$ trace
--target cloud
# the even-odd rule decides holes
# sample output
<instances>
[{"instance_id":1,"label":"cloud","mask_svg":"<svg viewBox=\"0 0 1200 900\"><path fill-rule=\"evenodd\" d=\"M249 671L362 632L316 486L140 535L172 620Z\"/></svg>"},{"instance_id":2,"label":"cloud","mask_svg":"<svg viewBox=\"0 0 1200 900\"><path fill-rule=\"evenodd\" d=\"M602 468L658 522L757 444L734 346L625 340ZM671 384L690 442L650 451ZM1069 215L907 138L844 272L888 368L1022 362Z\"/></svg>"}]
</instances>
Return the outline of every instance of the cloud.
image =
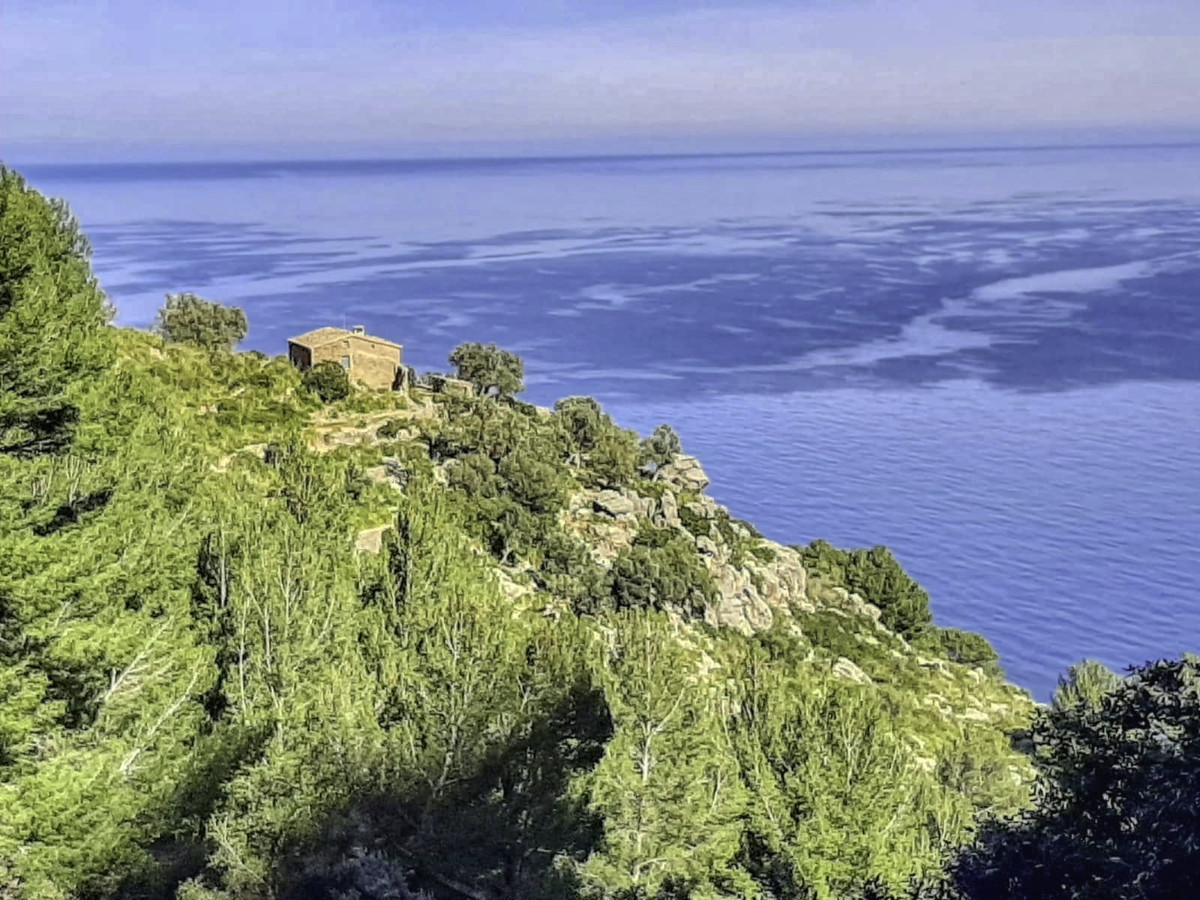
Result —
<instances>
[{"instance_id":1,"label":"cloud","mask_svg":"<svg viewBox=\"0 0 1200 900\"><path fill-rule=\"evenodd\" d=\"M0 23L0 121L6 145L106 144L153 147L286 146L401 146L421 143L688 135L718 135L963 129L1200 127L1200 6L1180 0L1139 0L1137 21L1131 24L1128 1L1018 0L1005 4L917 0L685 8L669 2L607 5L548 0L533 4L390 4L377 0L316 0L303 5L275 0L245 4L119 1L83 3L9 0Z\"/></svg>"}]
</instances>

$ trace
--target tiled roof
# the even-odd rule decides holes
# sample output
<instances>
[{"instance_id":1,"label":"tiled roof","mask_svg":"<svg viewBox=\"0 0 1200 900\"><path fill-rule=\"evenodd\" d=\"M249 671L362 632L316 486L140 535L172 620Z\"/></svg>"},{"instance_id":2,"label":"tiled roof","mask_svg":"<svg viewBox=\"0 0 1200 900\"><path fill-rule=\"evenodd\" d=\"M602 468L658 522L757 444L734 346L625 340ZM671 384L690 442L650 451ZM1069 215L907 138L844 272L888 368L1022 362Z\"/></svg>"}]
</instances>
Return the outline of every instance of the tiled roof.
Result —
<instances>
[{"instance_id":1,"label":"tiled roof","mask_svg":"<svg viewBox=\"0 0 1200 900\"><path fill-rule=\"evenodd\" d=\"M289 338L289 342L313 349L340 340L355 336L354 332L340 328L327 326L319 328L296 337ZM397 348L401 348L400 344L370 334L362 334L357 336Z\"/></svg>"}]
</instances>

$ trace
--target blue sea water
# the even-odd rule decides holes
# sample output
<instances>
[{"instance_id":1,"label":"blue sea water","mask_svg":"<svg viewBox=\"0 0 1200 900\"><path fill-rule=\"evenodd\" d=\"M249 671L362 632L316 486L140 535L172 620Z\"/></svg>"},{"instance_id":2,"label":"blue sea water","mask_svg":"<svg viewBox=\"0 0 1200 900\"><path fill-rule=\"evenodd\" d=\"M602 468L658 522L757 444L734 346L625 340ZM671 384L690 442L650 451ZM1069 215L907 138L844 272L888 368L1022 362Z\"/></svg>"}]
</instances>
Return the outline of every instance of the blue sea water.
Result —
<instances>
[{"instance_id":1,"label":"blue sea water","mask_svg":"<svg viewBox=\"0 0 1200 900\"><path fill-rule=\"evenodd\" d=\"M283 353L286 336L322 325L360 324L405 343L407 360L422 369L445 370L448 350L463 340L495 341L526 358L530 400L543 403L578 392L597 396L621 423L644 431L670 421L713 476L712 495L776 540L802 544L820 536L845 547L885 543L930 592L938 622L982 632L997 646L1010 677L1045 700L1065 666L1086 656L1120 667L1200 647L1200 146L1156 146L606 158L27 167L34 185L71 203L93 241L96 268L125 325L146 326L167 291L189 290L246 307L252 326L248 347Z\"/></svg>"}]
</instances>

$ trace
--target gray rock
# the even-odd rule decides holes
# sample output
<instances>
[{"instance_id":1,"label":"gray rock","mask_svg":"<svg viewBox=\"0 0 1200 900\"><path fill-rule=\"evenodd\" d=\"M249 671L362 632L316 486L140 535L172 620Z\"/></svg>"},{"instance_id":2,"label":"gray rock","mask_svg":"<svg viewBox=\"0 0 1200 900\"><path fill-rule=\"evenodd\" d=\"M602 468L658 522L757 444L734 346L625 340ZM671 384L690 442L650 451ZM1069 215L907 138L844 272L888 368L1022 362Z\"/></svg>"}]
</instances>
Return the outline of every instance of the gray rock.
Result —
<instances>
[{"instance_id":1,"label":"gray rock","mask_svg":"<svg viewBox=\"0 0 1200 900\"><path fill-rule=\"evenodd\" d=\"M658 478L681 489L699 492L704 490L711 482L696 457L680 454L675 457L673 461L659 470L657 474Z\"/></svg>"},{"instance_id":2,"label":"gray rock","mask_svg":"<svg viewBox=\"0 0 1200 900\"><path fill-rule=\"evenodd\" d=\"M709 537L705 536L696 537L696 546L700 553L706 556L716 558L721 556L721 551L716 542Z\"/></svg>"},{"instance_id":3,"label":"gray rock","mask_svg":"<svg viewBox=\"0 0 1200 900\"><path fill-rule=\"evenodd\" d=\"M675 529L683 529L679 514L678 502L674 494L668 491L664 493L658 503L658 508L654 523L661 527Z\"/></svg>"},{"instance_id":4,"label":"gray rock","mask_svg":"<svg viewBox=\"0 0 1200 900\"><path fill-rule=\"evenodd\" d=\"M638 501L642 499L617 491L609 490L597 492L592 499L592 503L595 510L615 518L635 516L644 510L644 506Z\"/></svg>"},{"instance_id":5,"label":"gray rock","mask_svg":"<svg viewBox=\"0 0 1200 900\"><path fill-rule=\"evenodd\" d=\"M355 547L357 551L374 554L381 553L384 534L392 527L386 524L363 530L358 533Z\"/></svg>"},{"instance_id":6,"label":"gray rock","mask_svg":"<svg viewBox=\"0 0 1200 900\"><path fill-rule=\"evenodd\" d=\"M717 600L706 612L706 620L713 625L729 627L748 635L768 628L773 624L774 618L770 607L762 600L746 572L724 565L717 574L716 579L719 595Z\"/></svg>"},{"instance_id":7,"label":"gray rock","mask_svg":"<svg viewBox=\"0 0 1200 900\"><path fill-rule=\"evenodd\" d=\"M840 657L834 664L832 670L834 676L847 681L860 684L868 684L872 683L870 679L863 670L850 660L844 657Z\"/></svg>"},{"instance_id":8,"label":"gray rock","mask_svg":"<svg viewBox=\"0 0 1200 900\"><path fill-rule=\"evenodd\" d=\"M499 588L505 599L511 601L515 601L531 594L535 591L531 586L520 583L514 580L504 572L497 570L496 574Z\"/></svg>"},{"instance_id":9,"label":"gray rock","mask_svg":"<svg viewBox=\"0 0 1200 900\"><path fill-rule=\"evenodd\" d=\"M807 605L806 598L807 575L797 552L774 542L765 541L761 543L775 553L775 559L771 562L761 562L752 557L748 560L747 567L760 581L762 586L760 592L767 603L774 608L784 609L799 604Z\"/></svg>"}]
</instances>

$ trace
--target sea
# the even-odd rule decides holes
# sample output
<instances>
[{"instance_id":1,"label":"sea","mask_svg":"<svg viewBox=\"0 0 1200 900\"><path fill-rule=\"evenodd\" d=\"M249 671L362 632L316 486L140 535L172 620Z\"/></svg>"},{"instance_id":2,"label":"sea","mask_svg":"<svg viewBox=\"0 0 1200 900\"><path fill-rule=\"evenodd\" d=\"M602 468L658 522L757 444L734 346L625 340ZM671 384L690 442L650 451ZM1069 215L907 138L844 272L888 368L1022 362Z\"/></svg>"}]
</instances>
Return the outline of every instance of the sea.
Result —
<instances>
[{"instance_id":1,"label":"sea","mask_svg":"<svg viewBox=\"0 0 1200 900\"><path fill-rule=\"evenodd\" d=\"M43 192L67 199L92 241L96 271L124 326L147 327L167 292L190 291L246 309L252 327L244 347L280 355L289 336L323 325L358 325L404 344L406 360L420 370L446 371L449 350L462 341L494 342L524 357L530 401L547 405L566 395L594 395L620 424L645 432L670 422L709 472L712 496L775 540L800 545L821 537L846 548L886 544L930 594L937 623L982 632L996 646L1009 677L1045 701L1068 665L1090 657L1117 669L1200 649L1200 145L1158 145L603 157L25 166L21 171Z\"/></svg>"}]
</instances>

